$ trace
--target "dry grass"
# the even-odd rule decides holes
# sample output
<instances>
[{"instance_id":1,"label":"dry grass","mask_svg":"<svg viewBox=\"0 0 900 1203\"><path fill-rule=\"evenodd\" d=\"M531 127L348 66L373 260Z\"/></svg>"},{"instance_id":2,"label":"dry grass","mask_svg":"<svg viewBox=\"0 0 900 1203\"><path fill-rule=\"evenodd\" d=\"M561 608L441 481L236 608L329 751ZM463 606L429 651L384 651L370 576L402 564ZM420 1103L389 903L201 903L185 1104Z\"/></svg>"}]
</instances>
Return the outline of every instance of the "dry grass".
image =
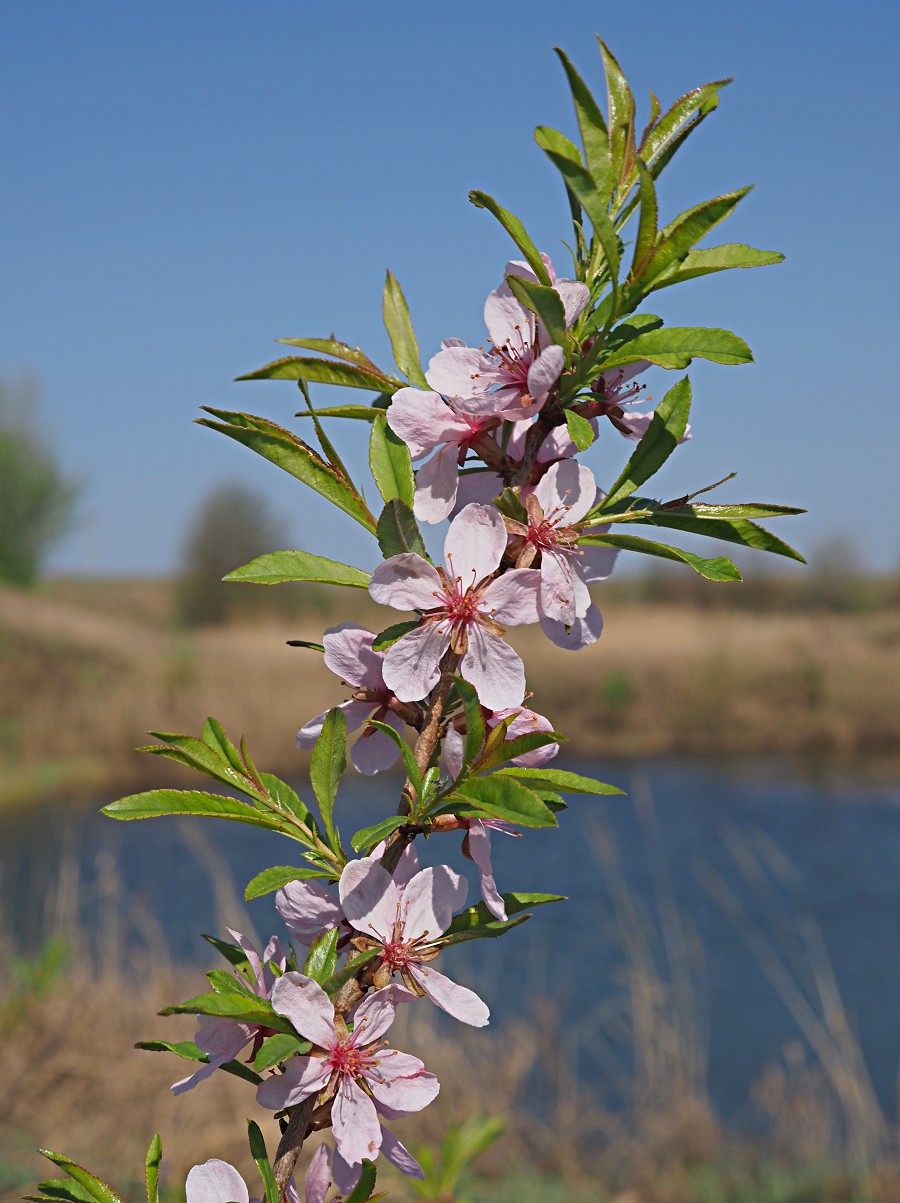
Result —
<instances>
[{"instance_id":1,"label":"dry grass","mask_svg":"<svg viewBox=\"0 0 900 1203\"><path fill-rule=\"evenodd\" d=\"M0 667L5 688L0 699L0 760L5 770L0 802L33 795L36 790L150 781L163 770L159 762L128 751L145 741L147 729L197 731L207 713L216 714L230 731L245 734L259 764L286 775L296 775L305 765L293 746L293 733L304 719L342 698L341 687L314 652L285 648L287 638L320 639L323 626L352 617L378 630L391 616L357 592L309 590L311 609L290 622L276 619L189 632L171 627L168 585L157 583L59 583L34 594L0 587ZM536 708L551 716L576 753L605 756L734 753L897 754L900 720L900 611L890 609L861 615L753 613L697 609L687 606L617 603L605 607L606 631L600 643L576 656L558 652L536 629L515 630L510 639L525 657Z\"/></svg>"}]
</instances>

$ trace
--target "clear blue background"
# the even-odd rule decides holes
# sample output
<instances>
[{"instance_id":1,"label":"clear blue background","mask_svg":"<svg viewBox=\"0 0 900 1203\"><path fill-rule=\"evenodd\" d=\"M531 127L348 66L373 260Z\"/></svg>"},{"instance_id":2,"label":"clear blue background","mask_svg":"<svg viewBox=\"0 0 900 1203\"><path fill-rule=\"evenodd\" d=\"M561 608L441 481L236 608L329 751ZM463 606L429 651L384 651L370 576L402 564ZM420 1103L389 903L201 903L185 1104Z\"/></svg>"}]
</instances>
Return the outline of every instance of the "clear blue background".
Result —
<instances>
[{"instance_id":1,"label":"clear blue background","mask_svg":"<svg viewBox=\"0 0 900 1203\"><path fill-rule=\"evenodd\" d=\"M666 104L694 85L733 74L720 106L663 179L664 218L698 200L753 181L758 186L714 241L742 241L787 253L785 266L700 280L664 295L659 308L669 322L727 326L749 339L758 363L741 369L694 364L695 435L660 481L659 494L673 495L737 469L741 476L722 497L806 504L812 515L778 529L805 550L833 531L852 533L870 566L893 568L900 552L894 496L900 425L895 397L898 7L883 2L608 5L584 2L312 4L224 0L135 4L35 2L6 6L0 96L5 117L0 185L0 378L32 375L41 387L41 418L67 467L87 483L80 528L54 556L59 572L158 572L173 567L186 523L209 487L237 478L263 489L288 517L298 546L372 563L366 535L286 476L225 439L190 424L201 404L256 410L289 424L299 396L291 384L230 382L279 354L274 337L336 334L388 363L379 305L384 269L390 265L407 291L425 361L448 334L481 342L483 297L498 283L512 246L490 216L468 204L467 189L481 187L521 216L537 241L564 267L567 211L555 174L531 140L536 123L574 131L563 75L550 47L562 45L597 89L601 83L595 31L607 38L643 103L651 87ZM617 469L626 445L610 434L591 461L602 481ZM657 399L676 377L658 370L649 384Z\"/></svg>"}]
</instances>

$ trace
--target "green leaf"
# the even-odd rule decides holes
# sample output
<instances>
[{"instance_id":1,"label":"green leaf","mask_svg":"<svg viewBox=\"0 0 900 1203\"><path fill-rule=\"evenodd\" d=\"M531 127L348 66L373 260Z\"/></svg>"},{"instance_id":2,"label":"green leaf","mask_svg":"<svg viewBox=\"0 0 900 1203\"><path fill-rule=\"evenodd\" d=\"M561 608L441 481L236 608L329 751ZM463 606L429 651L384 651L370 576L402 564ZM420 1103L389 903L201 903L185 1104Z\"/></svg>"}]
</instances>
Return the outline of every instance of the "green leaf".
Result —
<instances>
[{"instance_id":1,"label":"green leaf","mask_svg":"<svg viewBox=\"0 0 900 1203\"><path fill-rule=\"evenodd\" d=\"M310 410L300 411L294 416L301 417L319 418L326 417L335 417L372 422L383 409L372 406L346 404L348 405L317 408Z\"/></svg>"},{"instance_id":2,"label":"green leaf","mask_svg":"<svg viewBox=\"0 0 900 1203\"><path fill-rule=\"evenodd\" d=\"M198 419L198 424L220 432L248 447L308 486L374 533L375 519L351 481L327 462L315 451L291 432L265 419L246 414L203 407L213 418Z\"/></svg>"},{"instance_id":3,"label":"green leaf","mask_svg":"<svg viewBox=\"0 0 900 1203\"><path fill-rule=\"evenodd\" d=\"M640 147L641 157L648 163L657 158L673 137L680 131L691 116L699 110L705 115L714 108L718 101L718 92L724 87L731 83L732 79L722 79L693 89L675 101L666 114L650 128L646 132Z\"/></svg>"},{"instance_id":4,"label":"green leaf","mask_svg":"<svg viewBox=\"0 0 900 1203\"><path fill-rule=\"evenodd\" d=\"M281 344L322 353L346 361L380 376L386 375L358 348L354 348L345 343L332 339L310 338L285 338L276 340Z\"/></svg>"},{"instance_id":5,"label":"green leaf","mask_svg":"<svg viewBox=\"0 0 900 1203\"><path fill-rule=\"evenodd\" d=\"M571 410L565 410L566 423L569 435L573 442L580 451L584 451L594 442L595 436L594 430L589 420Z\"/></svg>"},{"instance_id":6,"label":"green leaf","mask_svg":"<svg viewBox=\"0 0 900 1203\"><path fill-rule=\"evenodd\" d=\"M258 1124L254 1121L248 1120L248 1133L250 1150L261 1177L264 1189L265 1203L280 1203L280 1197L278 1188L268 1156L264 1139Z\"/></svg>"},{"instance_id":7,"label":"green leaf","mask_svg":"<svg viewBox=\"0 0 900 1203\"><path fill-rule=\"evenodd\" d=\"M286 357L268 364L253 372L237 377L238 381L267 379L314 382L368 390L378 392L393 391L403 383L379 371L348 364L331 362L323 359L303 357Z\"/></svg>"},{"instance_id":8,"label":"green leaf","mask_svg":"<svg viewBox=\"0 0 900 1203\"><path fill-rule=\"evenodd\" d=\"M467 727L464 751L463 768L467 769L474 761L485 742L486 731L482 708L475 688L458 675L455 679L455 685L465 711Z\"/></svg>"},{"instance_id":9,"label":"green leaf","mask_svg":"<svg viewBox=\"0 0 900 1203\"><path fill-rule=\"evenodd\" d=\"M209 934L202 933L202 938L208 942L229 964L240 968L249 966L247 954L238 946L222 940Z\"/></svg>"},{"instance_id":10,"label":"green leaf","mask_svg":"<svg viewBox=\"0 0 900 1203\"><path fill-rule=\"evenodd\" d=\"M260 1074L296 1054L304 1055L310 1052L312 1046L310 1042L302 1039L295 1035L284 1033L278 1033L263 1040L253 1062L253 1069Z\"/></svg>"},{"instance_id":11,"label":"green leaf","mask_svg":"<svg viewBox=\"0 0 900 1203\"><path fill-rule=\"evenodd\" d=\"M120 1198L107 1183L97 1177L64 1155L45 1149L39 1149L40 1153L68 1175L84 1189L96 1203L122 1203Z\"/></svg>"},{"instance_id":12,"label":"green leaf","mask_svg":"<svg viewBox=\"0 0 900 1203\"><path fill-rule=\"evenodd\" d=\"M565 896L550 894L508 893L502 895L508 921L496 920L482 902L454 916L441 942L458 943L469 939L499 936L526 920L531 915L520 913L540 905L566 900ZM511 917L518 914L518 918Z\"/></svg>"},{"instance_id":13,"label":"green leaf","mask_svg":"<svg viewBox=\"0 0 900 1203\"><path fill-rule=\"evenodd\" d=\"M173 1043L160 1040L137 1041L135 1048L146 1051L163 1051L172 1053L183 1059L208 1064L209 1058L208 1054L199 1049L194 1042L188 1041Z\"/></svg>"},{"instance_id":14,"label":"green leaf","mask_svg":"<svg viewBox=\"0 0 900 1203\"><path fill-rule=\"evenodd\" d=\"M654 252L658 231L658 205L654 181L646 167L639 158L636 162L638 174L640 205L640 214L632 264L629 274L629 280L638 279L644 267Z\"/></svg>"},{"instance_id":15,"label":"green leaf","mask_svg":"<svg viewBox=\"0 0 900 1203\"><path fill-rule=\"evenodd\" d=\"M248 780L245 771L234 768L229 760L204 741L191 736L181 735L174 733L152 731L148 734L164 741L167 747L151 745L137 749L183 763L222 783L233 787L245 793L253 791L253 783Z\"/></svg>"},{"instance_id":16,"label":"green leaf","mask_svg":"<svg viewBox=\"0 0 900 1203\"><path fill-rule=\"evenodd\" d=\"M564 737L554 732L539 732L535 731L503 742L495 749L493 756L484 758L478 767L482 769L488 769L529 752L556 742L562 741Z\"/></svg>"},{"instance_id":17,"label":"green leaf","mask_svg":"<svg viewBox=\"0 0 900 1203\"><path fill-rule=\"evenodd\" d=\"M539 281L549 287L551 282L547 268L533 242L527 233L520 219L503 208L490 196L480 190L471 190L468 199L477 207L486 209L493 214L510 236L520 250Z\"/></svg>"},{"instance_id":18,"label":"green leaf","mask_svg":"<svg viewBox=\"0 0 900 1203\"><path fill-rule=\"evenodd\" d=\"M712 248L695 248L672 270L656 278L654 290L695 278L730 269L745 269L778 264L784 261L785 256L779 252L759 250L743 244L725 244Z\"/></svg>"},{"instance_id":19,"label":"green leaf","mask_svg":"<svg viewBox=\"0 0 900 1203\"><path fill-rule=\"evenodd\" d=\"M558 46L555 50L566 71L584 149L584 160L604 205L608 204L613 187L612 168L609 152L609 139L605 120L593 96L563 51Z\"/></svg>"},{"instance_id":20,"label":"green leaf","mask_svg":"<svg viewBox=\"0 0 900 1203\"><path fill-rule=\"evenodd\" d=\"M747 187L712 199L695 206L680 215L662 231L655 250L638 278L640 292L645 296L653 287L656 280L682 262L695 245L731 213L743 197L751 190Z\"/></svg>"},{"instance_id":21,"label":"green leaf","mask_svg":"<svg viewBox=\"0 0 900 1203\"><path fill-rule=\"evenodd\" d=\"M391 646L404 635L415 629L419 624L418 618L391 625L380 633L374 638L372 647L374 651L382 651Z\"/></svg>"},{"instance_id":22,"label":"green leaf","mask_svg":"<svg viewBox=\"0 0 900 1203\"><path fill-rule=\"evenodd\" d=\"M609 119L608 123L610 152L614 180L618 182L618 191L620 195L627 189L633 176L635 153L635 102L626 78L619 64L602 39L598 37L607 85Z\"/></svg>"},{"instance_id":23,"label":"green leaf","mask_svg":"<svg viewBox=\"0 0 900 1203\"><path fill-rule=\"evenodd\" d=\"M347 723L343 711L335 706L327 714L313 750L310 772L310 779L321 813L329 843L336 853L340 851L340 845L333 822L332 814L340 779L347 767L346 750Z\"/></svg>"},{"instance_id":24,"label":"green leaf","mask_svg":"<svg viewBox=\"0 0 900 1203\"><path fill-rule=\"evenodd\" d=\"M378 949L372 949L361 954L350 961L339 971L335 973L321 985L329 997L334 997L345 983L356 974L363 965L373 959L378 954Z\"/></svg>"},{"instance_id":25,"label":"green leaf","mask_svg":"<svg viewBox=\"0 0 900 1203\"><path fill-rule=\"evenodd\" d=\"M419 349L406 300L400 285L393 273L388 269L382 300L382 312L384 324L390 338L395 361L399 370L416 387L427 389L428 385L421 365Z\"/></svg>"},{"instance_id":26,"label":"green leaf","mask_svg":"<svg viewBox=\"0 0 900 1203\"><path fill-rule=\"evenodd\" d=\"M557 826L556 818L535 793L511 779L494 775L467 780L455 789L454 794L489 816L501 819L523 826L538 828Z\"/></svg>"},{"instance_id":27,"label":"green leaf","mask_svg":"<svg viewBox=\"0 0 900 1203\"><path fill-rule=\"evenodd\" d=\"M367 589L370 578L370 574L361 569L299 550L284 550L263 555L232 571L224 577L223 581L271 585L286 582L305 581Z\"/></svg>"},{"instance_id":28,"label":"green leaf","mask_svg":"<svg viewBox=\"0 0 900 1203\"><path fill-rule=\"evenodd\" d=\"M643 483L655 474L672 453L685 433L689 417L691 400L691 388L689 378L685 377L672 387L658 406L646 431L619 477L613 485L604 503L604 507L613 505L631 494Z\"/></svg>"},{"instance_id":29,"label":"green leaf","mask_svg":"<svg viewBox=\"0 0 900 1203\"><path fill-rule=\"evenodd\" d=\"M351 848L360 855L367 855L368 851L398 828L406 824L410 820L408 815L394 815L371 826L359 830L351 837Z\"/></svg>"},{"instance_id":30,"label":"green leaf","mask_svg":"<svg viewBox=\"0 0 900 1203\"><path fill-rule=\"evenodd\" d=\"M227 736L221 723L213 717L208 717L205 722L202 733L203 741L217 753L221 759L226 760L239 774L244 775L244 766L238 750Z\"/></svg>"},{"instance_id":31,"label":"green leaf","mask_svg":"<svg viewBox=\"0 0 900 1203\"><path fill-rule=\"evenodd\" d=\"M739 571L732 561L724 557L705 559L678 548L629 535L606 535L602 536L588 536L580 541L588 544L614 547L665 559L686 563L702 576L711 581L718 582L739 582L742 578Z\"/></svg>"},{"instance_id":32,"label":"green leaf","mask_svg":"<svg viewBox=\"0 0 900 1203\"><path fill-rule=\"evenodd\" d=\"M311 829L315 829L315 823L311 820L309 810L292 788L279 778L267 772L262 772L259 777L268 792L271 801L275 803L279 809L297 818L305 825Z\"/></svg>"},{"instance_id":33,"label":"green leaf","mask_svg":"<svg viewBox=\"0 0 900 1203\"><path fill-rule=\"evenodd\" d=\"M674 511L662 511L640 520L641 523L703 535L779 555L805 563L804 557L789 545L755 522L739 519L729 521L681 515Z\"/></svg>"},{"instance_id":34,"label":"green leaf","mask_svg":"<svg viewBox=\"0 0 900 1203\"><path fill-rule=\"evenodd\" d=\"M588 270L589 276L588 285L599 268L602 254L606 261L611 284L615 287L617 282L620 262L618 240L602 199L590 174L579 162L570 159L549 148L544 148L547 155L561 173L567 186L579 201L590 219L594 231L595 241L594 255Z\"/></svg>"},{"instance_id":35,"label":"green leaf","mask_svg":"<svg viewBox=\"0 0 900 1203\"><path fill-rule=\"evenodd\" d=\"M232 798L195 791L161 789L134 794L102 807L102 813L112 818L129 821L178 814L227 819L273 830L284 830L278 819L260 811L251 805Z\"/></svg>"},{"instance_id":36,"label":"green leaf","mask_svg":"<svg viewBox=\"0 0 900 1203\"><path fill-rule=\"evenodd\" d=\"M305 640L296 639L286 641L286 645L292 647L298 647L319 652L324 654L325 649L323 644Z\"/></svg>"},{"instance_id":37,"label":"green leaf","mask_svg":"<svg viewBox=\"0 0 900 1203\"><path fill-rule=\"evenodd\" d=\"M245 982L225 970L215 969L205 973L214 993L231 995L237 993L243 994L252 1000L257 997L256 992Z\"/></svg>"},{"instance_id":38,"label":"green leaf","mask_svg":"<svg viewBox=\"0 0 900 1203\"><path fill-rule=\"evenodd\" d=\"M27 1195L20 1197L30 1203L48 1203L48 1200L62 1200L66 1203L94 1203L94 1196L71 1179L48 1179L40 1182L37 1188L44 1193L40 1195Z\"/></svg>"},{"instance_id":39,"label":"green leaf","mask_svg":"<svg viewBox=\"0 0 900 1203\"><path fill-rule=\"evenodd\" d=\"M693 358L701 358L727 365L737 365L752 362L753 356L745 341L733 333L723 329L696 327L666 327L641 333L621 346L603 361L604 369L644 360L668 369L682 369L688 366Z\"/></svg>"},{"instance_id":40,"label":"green leaf","mask_svg":"<svg viewBox=\"0 0 900 1203\"><path fill-rule=\"evenodd\" d=\"M376 485L385 503L397 499L411 508L413 504L415 483L410 452L405 442L399 438L387 424L385 415L381 413L376 416L372 426L369 447L369 464Z\"/></svg>"},{"instance_id":41,"label":"green leaf","mask_svg":"<svg viewBox=\"0 0 900 1203\"><path fill-rule=\"evenodd\" d=\"M274 866L259 873L249 882L245 890L244 896L247 901L263 896L279 889L293 881L310 879L329 878L329 874L316 870L300 868L294 866Z\"/></svg>"},{"instance_id":42,"label":"green leaf","mask_svg":"<svg viewBox=\"0 0 900 1203\"><path fill-rule=\"evenodd\" d=\"M337 944L340 933L337 928L332 928L316 937L311 946L302 972L320 985L332 977L336 969L338 957Z\"/></svg>"},{"instance_id":43,"label":"green leaf","mask_svg":"<svg viewBox=\"0 0 900 1203\"><path fill-rule=\"evenodd\" d=\"M515 766L498 770L495 775L514 777L527 785L534 784L545 784L565 792L596 795L624 795L624 791L616 787L585 776L563 770L542 767L536 768L520 768Z\"/></svg>"},{"instance_id":44,"label":"green leaf","mask_svg":"<svg viewBox=\"0 0 900 1203\"><path fill-rule=\"evenodd\" d=\"M376 1182L376 1169L373 1163L367 1160L362 1161L359 1181L351 1193L347 1197L344 1203L367 1203L371 1196Z\"/></svg>"},{"instance_id":45,"label":"green leaf","mask_svg":"<svg viewBox=\"0 0 900 1203\"><path fill-rule=\"evenodd\" d=\"M506 281L515 298L526 308L537 315L543 323L553 344L564 346L566 337L566 322L564 305L560 296L553 288L539 284L510 272L506 276Z\"/></svg>"},{"instance_id":46,"label":"green leaf","mask_svg":"<svg viewBox=\"0 0 900 1203\"><path fill-rule=\"evenodd\" d=\"M395 499L388 502L378 519L376 531L379 546L385 559L406 552L411 552L425 558L427 557L426 548L411 508L400 500Z\"/></svg>"},{"instance_id":47,"label":"green leaf","mask_svg":"<svg viewBox=\"0 0 900 1203\"><path fill-rule=\"evenodd\" d=\"M147 1203L159 1203L159 1169L162 1158L162 1139L157 1131L147 1148L147 1155L143 1157L144 1181L147 1186Z\"/></svg>"},{"instance_id":48,"label":"green leaf","mask_svg":"<svg viewBox=\"0 0 900 1203\"><path fill-rule=\"evenodd\" d=\"M159 1015L185 1014L207 1015L262 1027L268 1027L275 1031L292 1033L293 1029L288 1022L275 1012L268 1000L259 997L251 998L241 993L227 994L214 992L197 996L181 1004L170 1005L160 1010Z\"/></svg>"},{"instance_id":49,"label":"green leaf","mask_svg":"<svg viewBox=\"0 0 900 1203\"><path fill-rule=\"evenodd\" d=\"M391 726L383 722L369 718L368 725L385 733L397 746L400 751L408 777L418 797L421 797L422 789L422 778L413 752L402 735Z\"/></svg>"}]
</instances>

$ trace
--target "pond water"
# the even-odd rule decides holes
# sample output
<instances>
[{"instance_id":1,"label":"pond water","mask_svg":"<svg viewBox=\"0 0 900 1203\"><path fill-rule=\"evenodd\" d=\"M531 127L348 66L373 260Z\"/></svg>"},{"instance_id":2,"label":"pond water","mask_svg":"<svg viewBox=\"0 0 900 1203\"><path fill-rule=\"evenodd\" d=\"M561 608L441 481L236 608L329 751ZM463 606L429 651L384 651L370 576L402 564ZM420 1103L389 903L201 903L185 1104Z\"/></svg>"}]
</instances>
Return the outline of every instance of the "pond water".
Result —
<instances>
[{"instance_id":1,"label":"pond water","mask_svg":"<svg viewBox=\"0 0 900 1203\"><path fill-rule=\"evenodd\" d=\"M559 1005L563 1032L580 1033L582 1072L602 1076L613 1060L631 1057L620 1046L630 984L650 978L661 984L664 1014L676 1016L708 1063L709 1092L720 1113L733 1122L751 1122L750 1089L762 1068L808 1034L809 1015L797 1015L807 1001L814 1015L839 996L883 1106L895 1114L900 1040L900 785L859 785L848 776L816 778L788 764L644 763L572 764L628 790L628 798L572 798L558 829L493 840L495 873L500 889L565 893L570 901L538 909L531 920L503 938L448 951L441 968L463 982L476 982L499 1019L549 997ZM124 942L164 943L173 959L210 967L216 958L197 932L223 933L224 923L265 938L282 928L269 896L242 908L239 898L248 879L270 864L292 863L293 846L279 837L235 824L169 818L128 825L107 820L95 812L108 798L80 807L47 804L0 818L0 909L7 935L22 950L34 949L53 930ZM347 778L335 813L346 835L386 814L398 790L398 778ZM423 862L460 864L458 834L429 841L422 851Z\"/></svg>"}]
</instances>

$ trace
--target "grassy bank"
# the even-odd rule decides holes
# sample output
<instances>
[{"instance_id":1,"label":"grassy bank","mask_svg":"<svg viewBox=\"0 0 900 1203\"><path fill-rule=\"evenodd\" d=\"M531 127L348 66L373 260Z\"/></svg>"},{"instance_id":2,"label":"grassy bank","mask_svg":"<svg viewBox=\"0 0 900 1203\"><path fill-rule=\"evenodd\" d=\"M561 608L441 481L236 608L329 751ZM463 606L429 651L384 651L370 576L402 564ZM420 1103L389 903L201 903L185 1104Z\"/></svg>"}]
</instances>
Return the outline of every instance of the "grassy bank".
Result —
<instances>
[{"instance_id":1,"label":"grassy bank","mask_svg":"<svg viewBox=\"0 0 900 1203\"><path fill-rule=\"evenodd\" d=\"M380 630L392 617L358 593L308 589L294 617L260 615L228 626L188 631L173 626L170 586L163 582L57 582L32 593L0 587L0 763L3 767L0 803L12 803L38 794L151 781L162 766L130 750L145 742L147 729L196 732L207 714L215 714L231 732L246 735L257 762L282 775L297 775L306 765L292 743L298 724L346 696L317 653L284 646L289 638L319 640L324 626L350 618ZM710 609L685 602L641 602L600 596L607 627L599 643L575 656L555 650L536 628L511 631L510 640L525 658L536 709L546 713L569 738L571 753L597 756L626 756L801 753L827 758L896 754L900 733L900 606L861 613Z\"/></svg>"}]
</instances>

